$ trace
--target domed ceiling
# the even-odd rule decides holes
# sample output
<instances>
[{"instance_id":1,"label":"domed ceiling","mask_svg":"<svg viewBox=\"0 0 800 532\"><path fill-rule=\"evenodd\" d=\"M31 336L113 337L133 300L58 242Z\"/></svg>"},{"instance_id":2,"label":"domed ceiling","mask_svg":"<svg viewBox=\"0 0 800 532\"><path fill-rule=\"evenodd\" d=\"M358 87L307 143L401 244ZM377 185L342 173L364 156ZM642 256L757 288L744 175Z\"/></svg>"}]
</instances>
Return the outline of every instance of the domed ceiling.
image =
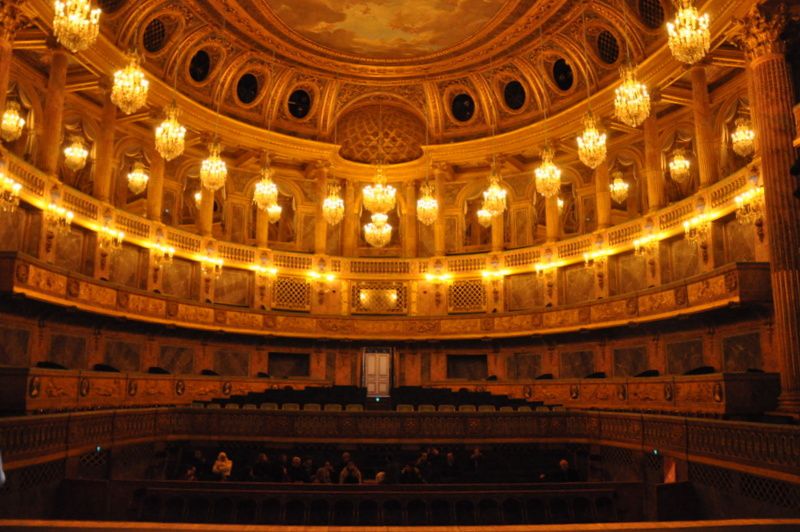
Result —
<instances>
[{"instance_id":1,"label":"domed ceiling","mask_svg":"<svg viewBox=\"0 0 800 532\"><path fill-rule=\"evenodd\" d=\"M382 59L414 58L441 51L479 35L501 11L505 4L514 3L493 0L263 0L285 25L313 42L342 53Z\"/></svg>"}]
</instances>

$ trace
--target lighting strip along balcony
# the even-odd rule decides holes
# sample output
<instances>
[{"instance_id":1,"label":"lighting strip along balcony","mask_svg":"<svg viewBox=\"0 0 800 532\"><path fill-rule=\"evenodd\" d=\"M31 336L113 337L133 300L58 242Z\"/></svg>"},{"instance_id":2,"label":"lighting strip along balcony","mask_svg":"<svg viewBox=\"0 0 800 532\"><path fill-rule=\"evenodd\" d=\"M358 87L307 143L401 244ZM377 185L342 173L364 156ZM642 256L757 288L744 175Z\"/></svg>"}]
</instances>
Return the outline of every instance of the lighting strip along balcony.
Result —
<instances>
[{"instance_id":1,"label":"lighting strip along balcony","mask_svg":"<svg viewBox=\"0 0 800 532\"><path fill-rule=\"evenodd\" d=\"M498 253L488 253L445 258L445 262L474 260L476 264L485 264L487 255L497 256L506 276L533 272L538 263L519 264L518 256L522 252L531 252L530 257L545 257L548 249L559 268L584 262L583 252L587 250L587 242L603 241L607 246L603 254L614 256L634 249L634 242L642 232L628 229L634 226L645 227L649 219L655 223L659 241L683 234L683 222L697 215L695 206L700 197L708 207L706 211L712 222L736 211L735 197L749 187L748 175L753 173L753 167L760 167L760 159L755 159L746 167L689 197L663 209L592 234L583 234L555 243L516 249ZM67 186L20 159L3 148L0 150L6 159L8 175L23 185L20 200L43 211L50 202L49 193L53 188L62 190L63 206L75 212L74 224L94 232L101 231L105 224L101 218L107 211L107 206L95 198ZM407 274L391 274L392 279L420 281L425 279L424 271L431 271L433 264L443 258L419 259L373 259L362 257L353 258L286 252L270 250L272 260L282 274L307 276L309 268L323 258L328 265L334 261L341 261L341 273L337 273L337 278L343 281L386 278L386 274L376 273L352 274L349 262L408 262ZM113 212L114 219L121 220L126 229L137 227L135 231L126 231L125 242L151 250L160 229L165 236L163 244L175 247L175 257L200 262L202 257L196 250L205 248L204 243L217 241L169 226L165 230L164 225L116 208ZM265 250L251 246L219 241L220 258L225 259L225 267L253 271L254 263L240 261L241 257L259 257ZM450 272L454 280L482 278L482 270L460 270ZM512 254L514 266L507 266L506 258ZM303 269L284 266L291 263L303 265ZM97 212L97 218L87 217L86 212ZM145 227L149 228L149 237L144 236ZM627 232L627 238L619 237ZM612 240L618 244L610 245Z\"/></svg>"}]
</instances>

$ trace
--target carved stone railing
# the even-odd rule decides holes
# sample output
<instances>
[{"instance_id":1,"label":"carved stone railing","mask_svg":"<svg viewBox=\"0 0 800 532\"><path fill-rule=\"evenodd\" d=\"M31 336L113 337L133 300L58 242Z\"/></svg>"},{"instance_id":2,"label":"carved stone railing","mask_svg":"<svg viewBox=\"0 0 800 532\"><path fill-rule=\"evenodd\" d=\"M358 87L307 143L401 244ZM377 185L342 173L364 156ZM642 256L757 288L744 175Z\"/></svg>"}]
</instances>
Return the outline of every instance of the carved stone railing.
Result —
<instances>
[{"instance_id":1,"label":"carved stone railing","mask_svg":"<svg viewBox=\"0 0 800 532\"><path fill-rule=\"evenodd\" d=\"M621 447L648 453L656 450L661 454L691 461L706 463L800 484L800 426L722 421L665 416L568 410L562 412L460 413L338 412L304 412L198 409L174 407L160 409L137 409L6 418L0 419L0 446L6 468L11 470L85 453L98 447L109 448L135 443L175 440L244 440L299 443L319 441L343 443L471 444L512 442L583 443Z\"/></svg>"},{"instance_id":2,"label":"carved stone railing","mask_svg":"<svg viewBox=\"0 0 800 532\"><path fill-rule=\"evenodd\" d=\"M658 320L727 306L732 304L767 303L771 301L768 264L731 264L691 278L626 295L555 308L541 308L529 312L482 314L475 316L400 316L382 317L302 315L197 303L137 290L90 278L60 269L20 254L0 253L0 292L22 294L31 298L102 314L199 329L292 337L371 338L383 340L508 337L604 328Z\"/></svg>"}]
</instances>

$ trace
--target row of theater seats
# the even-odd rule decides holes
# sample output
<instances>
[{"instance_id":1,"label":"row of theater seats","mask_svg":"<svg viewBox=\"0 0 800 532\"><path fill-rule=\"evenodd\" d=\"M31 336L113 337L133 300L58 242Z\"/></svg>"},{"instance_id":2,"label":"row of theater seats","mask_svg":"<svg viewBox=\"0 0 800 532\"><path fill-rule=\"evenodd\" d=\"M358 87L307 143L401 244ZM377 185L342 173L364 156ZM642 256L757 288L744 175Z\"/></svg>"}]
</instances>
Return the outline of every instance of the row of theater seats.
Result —
<instances>
[{"instance_id":1,"label":"row of theater seats","mask_svg":"<svg viewBox=\"0 0 800 532\"><path fill-rule=\"evenodd\" d=\"M506 395L495 395L485 391L473 391L463 388L455 392L446 388L427 388L419 386L400 386L392 389L391 393L392 401L398 406L398 410L409 411L407 407L411 406L420 411L431 411L432 406L438 406L440 411L494 411L498 409L505 411L524 409L530 409L544 406L543 402L530 402L523 399L510 398Z\"/></svg>"},{"instance_id":2,"label":"row of theater seats","mask_svg":"<svg viewBox=\"0 0 800 532\"><path fill-rule=\"evenodd\" d=\"M482 405L464 404L456 406L451 404L441 404L437 406L429 404L421 404L416 407L409 404L398 404L396 408L398 412L480 412L539 412L564 411L566 409L561 405L555 405L547 406L535 403L527 405L513 406L508 405L497 407L493 405Z\"/></svg>"},{"instance_id":3,"label":"row of theater seats","mask_svg":"<svg viewBox=\"0 0 800 532\"><path fill-rule=\"evenodd\" d=\"M363 406L367 399L366 389L355 386L338 386L325 387L312 386L297 390L289 386L284 388L268 389L261 392L252 392L245 395L235 395L225 398L218 398L204 404L208 408L217 408L279 410L340 411L344 410L353 411L363 410ZM200 406L204 403L196 402L192 406Z\"/></svg>"},{"instance_id":4,"label":"row of theater seats","mask_svg":"<svg viewBox=\"0 0 800 532\"><path fill-rule=\"evenodd\" d=\"M316 403L286 403L280 404L272 402L260 403L261 404L251 403L227 403L217 401L208 403L202 402L193 402L191 406L195 408L220 409L232 409L272 411L282 410L285 411L316 411L339 412L343 411L354 412L359 412L364 410L364 404L348 404L344 405L336 403L328 403L324 404Z\"/></svg>"}]
</instances>

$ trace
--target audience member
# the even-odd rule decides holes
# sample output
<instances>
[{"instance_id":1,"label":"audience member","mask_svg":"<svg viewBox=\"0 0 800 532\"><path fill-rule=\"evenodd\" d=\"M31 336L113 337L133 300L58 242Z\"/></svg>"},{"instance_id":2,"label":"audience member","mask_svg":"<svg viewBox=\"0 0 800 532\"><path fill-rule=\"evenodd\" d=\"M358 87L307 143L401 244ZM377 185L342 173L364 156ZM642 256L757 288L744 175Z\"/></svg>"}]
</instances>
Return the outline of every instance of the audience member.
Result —
<instances>
[{"instance_id":1,"label":"audience member","mask_svg":"<svg viewBox=\"0 0 800 532\"><path fill-rule=\"evenodd\" d=\"M270 463L268 455L265 453L259 453L256 461L250 469L250 478L255 481L260 482L264 482L271 481L273 474L273 464Z\"/></svg>"},{"instance_id":2,"label":"audience member","mask_svg":"<svg viewBox=\"0 0 800 532\"><path fill-rule=\"evenodd\" d=\"M310 477L304 467L301 458L295 455L292 459L289 467L287 473L288 478L290 482L301 482L306 483L310 482Z\"/></svg>"},{"instance_id":3,"label":"audience member","mask_svg":"<svg viewBox=\"0 0 800 532\"><path fill-rule=\"evenodd\" d=\"M579 479L577 471L571 468L568 460L562 458L559 462L558 469L546 476L546 480L552 482L577 482Z\"/></svg>"},{"instance_id":4,"label":"audience member","mask_svg":"<svg viewBox=\"0 0 800 532\"><path fill-rule=\"evenodd\" d=\"M471 462L472 466L472 470L474 477L476 481L483 481L485 477L484 464L484 456L479 448L476 447L472 449L471 454L469 458Z\"/></svg>"},{"instance_id":5,"label":"audience member","mask_svg":"<svg viewBox=\"0 0 800 532\"><path fill-rule=\"evenodd\" d=\"M198 480L197 475L197 471L195 466L189 466L185 472L183 478L183 480L188 481L196 481Z\"/></svg>"},{"instance_id":6,"label":"audience member","mask_svg":"<svg viewBox=\"0 0 800 532\"><path fill-rule=\"evenodd\" d=\"M193 453L187 465L187 469L190 466L194 466L197 478L200 480L207 480L211 473L209 464L201 450L196 449Z\"/></svg>"},{"instance_id":7,"label":"audience member","mask_svg":"<svg viewBox=\"0 0 800 532\"><path fill-rule=\"evenodd\" d=\"M455 454L452 452L447 452L442 471L441 478L443 482L454 483L459 481L461 477L460 467L456 461Z\"/></svg>"},{"instance_id":8,"label":"audience member","mask_svg":"<svg viewBox=\"0 0 800 532\"><path fill-rule=\"evenodd\" d=\"M216 476L219 480L227 480L231 475L233 467L233 461L228 458L225 452L220 452L212 468L212 474Z\"/></svg>"},{"instance_id":9,"label":"audience member","mask_svg":"<svg viewBox=\"0 0 800 532\"><path fill-rule=\"evenodd\" d=\"M384 471L380 471L376 474L375 483L378 484L385 484L386 477L386 473Z\"/></svg>"},{"instance_id":10,"label":"audience member","mask_svg":"<svg viewBox=\"0 0 800 532\"><path fill-rule=\"evenodd\" d=\"M314 476L313 482L318 483L329 484L333 482L332 475L334 470L332 465L330 461L326 460L323 466L318 469Z\"/></svg>"},{"instance_id":11,"label":"audience member","mask_svg":"<svg viewBox=\"0 0 800 532\"><path fill-rule=\"evenodd\" d=\"M340 472L346 468L348 464L353 460L350 453L346 451L342 453L340 463L336 466L335 470Z\"/></svg>"},{"instance_id":12,"label":"audience member","mask_svg":"<svg viewBox=\"0 0 800 532\"><path fill-rule=\"evenodd\" d=\"M413 484L422 482L422 478L419 470L414 462L410 462L401 470L400 477L400 483L405 484Z\"/></svg>"},{"instance_id":13,"label":"audience member","mask_svg":"<svg viewBox=\"0 0 800 532\"><path fill-rule=\"evenodd\" d=\"M341 470L339 477L339 484L362 484L362 476L360 471L352 460L351 461L347 463L346 467Z\"/></svg>"},{"instance_id":14,"label":"audience member","mask_svg":"<svg viewBox=\"0 0 800 532\"><path fill-rule=\"evenodd\" d=\"M416 463L416 467L423 481L427 483L431 482L432 470L431 465L428 459L428 452L421 452L418 458Z\"/></svg>"}]
</instances>

